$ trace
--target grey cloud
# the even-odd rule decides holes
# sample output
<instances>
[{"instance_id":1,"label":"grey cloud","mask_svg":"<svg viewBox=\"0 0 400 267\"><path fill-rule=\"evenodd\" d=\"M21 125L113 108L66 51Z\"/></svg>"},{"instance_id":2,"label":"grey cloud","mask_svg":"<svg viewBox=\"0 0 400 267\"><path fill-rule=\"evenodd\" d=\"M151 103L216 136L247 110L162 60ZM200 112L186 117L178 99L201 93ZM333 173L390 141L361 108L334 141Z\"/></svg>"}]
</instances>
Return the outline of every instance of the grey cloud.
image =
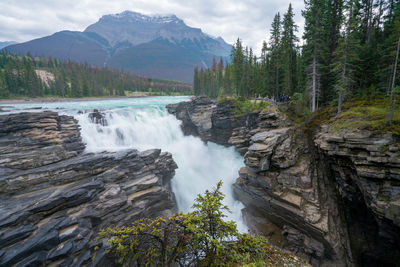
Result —
<instances>
[{"instance_id":1,"label":"grey cloud","mask_svg":"<svg viewBox=\"0 0 400 267\"><path fill-rule=\"evenodd\" d=\"M162 14L175 14L192 27L200 28L205 32L214 36L222 36L227 42L233 43L239 36L245 44L251 46L258 54L263 40L269 39L269 29L274 15L279 12L283 15L291 1L296 15L296 22L302 30L303 22L300 11L304 7L303 0L222 0L218 1L212 0L84 0L60 0L56 1L48 0L1 0L0 5L0 41L14 40L20 42L48 35L61 30L83 30L89 25L95 22L103 15L117 13L128 10L151 14L157 13ZM301 30L297 35L301 37Z\"/></svg>"}]
</instances>

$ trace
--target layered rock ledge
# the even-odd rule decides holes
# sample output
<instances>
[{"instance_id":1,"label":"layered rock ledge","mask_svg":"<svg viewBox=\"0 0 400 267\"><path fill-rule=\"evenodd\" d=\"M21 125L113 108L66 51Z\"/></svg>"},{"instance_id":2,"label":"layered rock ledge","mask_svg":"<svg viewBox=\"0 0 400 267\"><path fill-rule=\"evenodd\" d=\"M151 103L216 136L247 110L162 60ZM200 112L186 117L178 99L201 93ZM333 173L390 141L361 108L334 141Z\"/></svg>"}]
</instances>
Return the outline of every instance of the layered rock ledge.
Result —
<instances>
[{"instance_id":1,"label":"layered rock ledge","mask_svg":"<svg viewBox=\"0 0 400 267\"><path fill-rule=\"evenodd\" d=\"M0 266L78 266L87 265L112 266L114 261L105 254L106 244L101 240L96 240L98 231L109 226L121 226L141 217L167 216L175 210L174 198L169 186L169 182L177 167L170 154L156 149L140 152L136 150L128 150L116 153L104 153L90 154L84 153L85 146L82 142L77 122L73 117L60 115L54 112L42 112L40 113L24 113L0 116ZM94 252L96 246L101 248Z\"/></svg>"},{"instance_id":2,"label":"layered rock ledge","mask_svg":"<svg viewBox=\"0 0 400 267\"><path fill-rule=\"evenodd\" d=\"M168 110L182 120L182 128L186 134L198 135L205 141L211 141L225 145L235 145L244 156L246 166L239 171L239 177L234 185L236 196L245 204L244 217L251 231L268 236L273 243L307 259L314 266L393 266L400 261L400 138L391 134L375 135L370 131L347 132L335 132L327 125L311 128L295 127L272 103L267 109L237 117L232 114L232 104L228 102L219 104L215 101L204 98L200 98L193 101L168 106Z\"/></svg>"},{"instance_id":3,"label":"layered rock ledge","mask_svg":"<svg viewBox=\"0 0 400 267\"><path fill-rule=\"evenodd\" d=\"M223 103L217 104L216 100L211 99L204 97L198 97L189 102L182 102L180 103L167 105L168 112L175 115L182 123L181 127L185 135L191 135L200 137L203 141L207 142L210 141L227 146L235 145L238 151L243 154L246 152L249 144L249 139L254 133L252 130L258 127L258 121L259 113L252 113L241 116L233 116L231 112L232 107L232 103L228 101Z\"/></svg>"}]
</instances>

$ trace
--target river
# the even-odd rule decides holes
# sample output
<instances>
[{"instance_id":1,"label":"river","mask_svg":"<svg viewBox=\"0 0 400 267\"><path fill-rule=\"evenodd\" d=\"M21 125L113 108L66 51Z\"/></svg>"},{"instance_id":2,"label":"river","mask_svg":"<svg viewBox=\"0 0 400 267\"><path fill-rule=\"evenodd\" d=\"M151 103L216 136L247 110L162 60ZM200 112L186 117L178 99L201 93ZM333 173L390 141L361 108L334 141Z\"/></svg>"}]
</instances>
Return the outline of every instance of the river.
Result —
<instances>
[{"instance_id":1,"label":"river","mask_svg":"<svg viewBox=\"0 0 400 267\"><path fill-rule=\"evenodd\" d=\"M226 147L212 143L204 144L199 138L191 136L184 136L180 126L181 122L165 110L167 104L189 101L189 97L147 97L145 98L128 98L105 100L40 103L14 104L8 105L13 107L3 108L10 113L25 111L30 112L36 112L46 110L54 110L62 114L72 115L78 120L81 127L81 135L86 146L85 153L92 153L106 151L115 151L135 148L139 150L158 148L171 153L178 166L175 176L172 180L172 188L177 201L178 209L185 212L190 211L193 202L197 195L208 189L214 188L219 180L224 181L222 190L225 195L225 203L232 212L227 213L228 219L236 221L239 231L248 231L242 219L241 211L243 204L234 199L232 185L238 176L238 170L244 165L242 156L235 151L234 147ZM86 113L80 114L80 111L90 111L97 108L106 115L107 125L93 124Z\"/></svg>"}]
</instances>

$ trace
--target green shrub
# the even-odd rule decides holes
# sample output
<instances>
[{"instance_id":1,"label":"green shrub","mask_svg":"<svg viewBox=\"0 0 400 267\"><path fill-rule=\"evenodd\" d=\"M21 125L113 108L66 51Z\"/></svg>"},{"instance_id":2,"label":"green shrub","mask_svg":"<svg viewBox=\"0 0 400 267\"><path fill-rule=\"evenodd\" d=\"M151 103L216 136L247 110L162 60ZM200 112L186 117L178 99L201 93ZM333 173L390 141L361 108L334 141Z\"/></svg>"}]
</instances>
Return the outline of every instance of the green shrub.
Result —
<instances>
[{"instance_id":1,"label":"green shrub","mask_svg":"<svg viewBox=\"0 0 400 267\"><path fill-rule=\"evenodd\" d=\"M231 100L233 101L233 114L236 116L244 115L252 112L259 111L265 108L266 107L268 103L262 100L250 100L245 98L239 97L235 97Z\"/></svg>"},{"instance_id":2,"label":"green shrub","mask_svg":"<svg viewBox=\"0 0 400 267\"><path fill-rule=\"evenodd\" d=\"M198 195L193 206L194 211L189 213L178 213L166 219L159 217L155 219L143 219L136 221L129 227L121 227L109 228L100 232L100 237L107 238L110 246L108 253L114 254L124 266L241 266L245 265L254 266L302 266L306 265L303 261L277 248L270 246L264 237L252 237L247 234L240 234L234 221L224 221L224 212L229 209L221 203L224 196L220 190L223 182L219 182L213 191L206 191L204 195Z\"/></svg>"}]
</instances>

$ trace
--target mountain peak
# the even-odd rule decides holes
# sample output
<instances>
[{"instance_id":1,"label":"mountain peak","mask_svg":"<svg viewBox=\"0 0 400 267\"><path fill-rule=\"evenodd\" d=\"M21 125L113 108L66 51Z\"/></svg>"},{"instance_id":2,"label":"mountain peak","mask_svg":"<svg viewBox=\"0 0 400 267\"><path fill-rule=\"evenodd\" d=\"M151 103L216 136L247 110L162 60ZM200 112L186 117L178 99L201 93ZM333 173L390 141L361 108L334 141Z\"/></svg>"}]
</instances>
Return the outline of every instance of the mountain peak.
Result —
<instances>
[{"instance_id":1,"label":"mountain peak","mask_svg":"<svg viewBox=\"0 0 400 267\"><path fill-rule=\"evenodd\" d=\"M161 24L164 23L176 23L176 24L180 23L184 24L183 20L179 19L176 15L172 14L155 14L147 15L132 11L127 10L120 13L107 15L105 15L99 20L115 20L129 22L134 22L155 23Z\"/></svg>"},{"instance_id":2,"label":"mountain peak","mask_svg":"<svg viewBox=\"0 0 400 267\"><path fill-rule=\"evenodd\" d=\"M205 33L200 29L191 27L185 24L183 20L172 14L143 14L131 11L124 11L120 13L104 15L95 23L87 27L84 32L62 31L49 36L30 41L22 44L7 46L8 52L25 55L28 51L35 55L43 55L65 60L84 62L98 66L104 66L131 71L144 76L156 78L163 78L191 82L193 78L193 69L197 66L205 66L204 62L211 63L213 56L228 58L232 47L221 38L217 38Z\"/></svg>"},{"instance_id":3,"label":"mountain peak","mask_svg":"<svg viewBox=\"0 0 400 267\"><path fill-rule=\"evenodd\" d=\"M119 47L122 43L134 46L152 41L158 39L164 39L173 43L178 42L178 43L187 41L196 42L201 42L206 39L211 39L215 42L221 42L213 37L202 32L201 29L190 27L184 23L184 21L173 14L165 15L155 14L151 15L147 15L127 10L120 13L107 15L102 16L99 21L87 27L85 32L94 32L106 39L112 47Z\"/></svg>"}]
</instances>

